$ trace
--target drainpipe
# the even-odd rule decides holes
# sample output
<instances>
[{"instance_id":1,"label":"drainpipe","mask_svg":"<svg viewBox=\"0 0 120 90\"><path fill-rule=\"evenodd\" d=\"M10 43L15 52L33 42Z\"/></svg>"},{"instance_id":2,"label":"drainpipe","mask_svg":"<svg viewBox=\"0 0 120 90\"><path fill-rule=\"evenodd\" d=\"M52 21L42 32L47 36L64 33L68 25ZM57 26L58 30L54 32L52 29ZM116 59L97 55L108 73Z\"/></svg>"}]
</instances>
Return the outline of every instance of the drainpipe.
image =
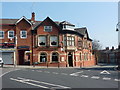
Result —
<instances>
[{"instance_id":1,"label":"drainpipe","mask_svg":"<svg viewBox=\"0 0 120 90\"><path fill-rule=\"evenodd\" d=\"M32 63L35 62L33 60L33 36L34 30L33 32L33 27L32 25L31 36L31 65L35 66L33 65L36 65Z\"/></svg>"},{"instance_id":2,"label":"drainpipe","mask_svg":"<svg viewBox=\"0 0 120 90\"><path fill-rule=\"evenodd\" d=\"M15 37L14 35L15 43L15 58L14 63L14 67L16 67L17 63L17 33Z\"/></svg>"}]
</instances>

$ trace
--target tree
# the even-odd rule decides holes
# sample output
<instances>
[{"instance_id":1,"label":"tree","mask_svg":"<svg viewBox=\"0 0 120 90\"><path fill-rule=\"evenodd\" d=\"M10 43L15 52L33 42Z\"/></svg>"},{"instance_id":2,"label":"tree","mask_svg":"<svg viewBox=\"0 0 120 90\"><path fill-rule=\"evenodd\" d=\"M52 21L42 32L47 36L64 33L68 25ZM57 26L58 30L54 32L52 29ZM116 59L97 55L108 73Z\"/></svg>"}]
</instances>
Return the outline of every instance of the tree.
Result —
<instances>
[{"instance_id":1,"label":"tree","mask_svg":"<svg viewBox=\"0 0 120 90\"><path fill-rule=\"evenodd\" d=\"M93 40L92 45L92 49L95 50L101 50L102 46L99 42L101 41L98 40Z\"/></svg>"},{"instance_id":2,"label":"tree","mask_svg":"<svg viewBox=\"0 0 120 90\"><path fill-rule=\"evenodd\" d=\"M100 59L100 54L101 56L100 51L102 48L102 46L99 42L101 41L97 40L93 40L92 44L93 54L95 55L96 65L98 64L98 59Z\"/></svg>"}]
</instances>

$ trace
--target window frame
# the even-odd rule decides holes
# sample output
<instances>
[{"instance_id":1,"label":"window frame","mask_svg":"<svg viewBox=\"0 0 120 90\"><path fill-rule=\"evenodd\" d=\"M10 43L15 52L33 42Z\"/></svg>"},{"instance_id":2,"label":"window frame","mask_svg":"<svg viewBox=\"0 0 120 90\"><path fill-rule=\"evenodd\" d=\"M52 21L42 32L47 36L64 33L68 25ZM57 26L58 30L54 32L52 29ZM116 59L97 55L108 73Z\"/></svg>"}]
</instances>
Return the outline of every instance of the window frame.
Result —
<instances>
[{"instance_id":1,"label":"window frame","mask_svg":"<svg viewBox=\"0 0 120 90\"><path fill-rule=\"evenodd\" d=\"M59 61L59 54L56 52L54 52L51 54L51 61L54 63L58 63ZM57 61L55 61L53 60L53 55L55 53L57 55L54 55L55 56L57 56ZM55 58L55 60L56 60L56 59Z\"/></svg>"},{"instance_id":2,"label":"window frame","mask_svg":"<svg viewBox=\"0 0 120 90\"><path fill-rule=\"evenodd\" d=\"M3 37L0 37L0 39L4 39L4 31L0 31L1 32L3 32L3 36L2 34Z\"/></svg>"},{"instance_id":3,"label":"window frame","mask_svg":"<svg viewBox=\"0 0 120 90\"><path fill-rule=\"evenodd\" d=\"M15 31L12 30L8 31L8 38L14 38L14 32ZM13 37L11 37L9 36L11 31L12 33L13 31Z\"/></svg>"},{"instance_id":4,"label":"window frame","mask_svg":"<svg viewBox=\"0 0 120 90\"><path fill-rule=\"evenodd\" d=\"M20 38L24 39L27 38L27 31L25 30L21 30L20 33ZM22 32L26 32L26 37L21 36L23 35Z\"/></svg>"},{"instance_id":5,"label":"window frame","mask_svg":"<svg viewBox=\"0 0 120 90\"><path fill-rule=\"evenodd\" d=\"M49 26L49 25L44 26L44 30L45 32L51 32L52 31L52 26ZM46 29L50 30L50 31L48 31ZM51 28L48 28L48 27L51 27ZM46 27L47 27L47 28Z\"/></svg>"},{"instance_id":6,"label":"window frame","mask_svg":"<svg viewBox=\"0 0 120 90\"><path fill-rule=\"evenodd\" d=\"M41 51L40 56L39 62L42 63L46 63L47 61L47 53L43 52L42 53ZM41 57L44 56L45 57L45 61L41 61ZM46 55L41 55L41 54L45 54Z\"/></svg>"},{"instance_id":7,"label":"window frame","mask_svg":"<svg viewBox=\"0 0 120 90\"><path fill-rule=\"evenodd\" d=\"M75 36L67 36L67 46L75 46Z\"/></svg>"},{"instance_id":8,"label":"window frame","mask_svg":"<svg viewBox=\"0 0 120 90\"><path fill-rule=\"evenodd\" d=\"M38 46L43 46L43 47L47 45L47 39L46 35L39 35L38 38ZM45 45L40 45L40 37L45 37L46 41L45 39Z\"/></svg>"},{"instance_id":9,"label":"window frame","mask_svg":"<svg viewBox=\"0 0 120 90\"><path fill-rule=\"evenodd\" d=\"M50 37L50 46L58 46L58 40L59 40L57 35L51 35ZM52 45L51 42L52 44L51 39L51 37L57 37L57 44L56 45Z\"/></svg>"}]
</instances>

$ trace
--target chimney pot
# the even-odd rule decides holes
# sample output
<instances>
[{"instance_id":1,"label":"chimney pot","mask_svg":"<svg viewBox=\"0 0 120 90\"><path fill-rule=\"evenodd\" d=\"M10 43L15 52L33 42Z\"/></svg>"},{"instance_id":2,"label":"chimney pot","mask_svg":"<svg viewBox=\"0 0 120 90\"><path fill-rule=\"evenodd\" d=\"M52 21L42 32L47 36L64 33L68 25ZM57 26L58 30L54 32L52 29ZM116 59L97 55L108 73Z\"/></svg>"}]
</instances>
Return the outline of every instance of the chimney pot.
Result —
<instances>
[{"instance_id":1,"label":"chimney pot","mask_svg":"<svg viewBox=\"0 0 120 90\"><path fill-rule=\"evenodd\" d=\"M112 46L112 50L114 50L114 46Z\"/></svg>"},{"instance_id":2,"label":"chimney pot","mask_svg":"<svg viewBox=\"0 0 120 90\"><path fill-rule=\"evenodd\" d=\"M35 19L35 14L36 13L32 12L31 22L32 20L34 23Z\"/></svg>"},{"instance_id":3,"label":"chimney pot","mask_svg":"<svg viewBox=\"0 0 120 90\"><path fill-rule=\"evenodd\" d=\"M106 47L106 50L109 50L109 47Z\"/></svg>"}]
</instances>

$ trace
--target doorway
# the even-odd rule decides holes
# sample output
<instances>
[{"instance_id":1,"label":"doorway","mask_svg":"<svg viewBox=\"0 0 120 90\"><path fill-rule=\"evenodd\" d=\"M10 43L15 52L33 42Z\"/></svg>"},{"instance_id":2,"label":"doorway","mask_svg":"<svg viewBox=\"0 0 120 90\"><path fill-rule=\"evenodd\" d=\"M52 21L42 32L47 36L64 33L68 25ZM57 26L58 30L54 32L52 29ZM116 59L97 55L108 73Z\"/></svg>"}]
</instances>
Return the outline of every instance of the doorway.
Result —
<instances>
[{"instance_id":1,"label":"doorway","mask_svg":"<svg viewBox=\"0 0 120 90\"><path fill-rule=\"evenodd\" d=\"M18 53L19 58L18 56L19 64L20 65L30 65L30 51L28 50L19 50Z\"/></svg>"},{"instance_id":2,"label":"doorway","mask_svg":"<svg viewBox=\"0 0 120 90\"><path fill-rule=\"evenodd\" d=\"M68 55L68 59L69 67L73 67L73 56L71 52L69 52Z\"/></svg>"}]
</instances>

